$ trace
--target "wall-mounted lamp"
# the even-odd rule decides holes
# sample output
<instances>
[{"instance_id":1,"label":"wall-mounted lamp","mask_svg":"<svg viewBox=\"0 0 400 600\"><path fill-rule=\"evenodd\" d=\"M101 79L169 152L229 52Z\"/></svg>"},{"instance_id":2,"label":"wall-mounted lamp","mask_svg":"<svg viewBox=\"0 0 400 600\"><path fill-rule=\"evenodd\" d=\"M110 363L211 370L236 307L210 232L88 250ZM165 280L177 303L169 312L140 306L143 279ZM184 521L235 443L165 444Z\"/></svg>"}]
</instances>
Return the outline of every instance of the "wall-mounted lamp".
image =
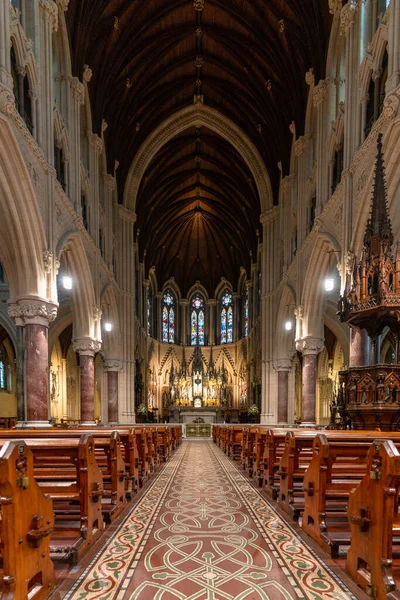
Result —
<instances>
[{"instance_id":1,"label":"wall-mounted lamp","mask_svg":"<svg viewBox=\"0 0 400 600\"><path fill-rule=\"evenodd\" d=\"M285 330L287 331L291 331L293 327L293 322L291 320L287 320L285 323Z\"/></svg>"},{"instance_id":2,"label":"wall-mounted lamp","mask_svg":"<svg viewBox=\"0 0 400 600\"><path fill-rule=\"evenodd\" d=\"M329 292L333 291L334 287L334 279L329 277L325 279L324 284L325 291Z\"/></svg>"},{"instance_id":3,"label":"wall-mounted lamp","mask_svg":"<svg viewBox=\"0 0 400 600\"><path fill-rule=\"evenodd\" d=\"M72 278L68 275L64 275L66 276L63 276L63 285L64 289L69 290L71 290L73 286L73 282Z\"/></svg>"},{"instance_id":4,"label":"wall-mounted lamp","mask_svg":"<svg viewBox=\"0 0 400 600\"><path fill-rule=\"evenodd\" d=\"M111 332L113 327L111 322L108 322L108 321L104 323L104 327L105 331L110 332Z\"/></svg>"}]
</instances>

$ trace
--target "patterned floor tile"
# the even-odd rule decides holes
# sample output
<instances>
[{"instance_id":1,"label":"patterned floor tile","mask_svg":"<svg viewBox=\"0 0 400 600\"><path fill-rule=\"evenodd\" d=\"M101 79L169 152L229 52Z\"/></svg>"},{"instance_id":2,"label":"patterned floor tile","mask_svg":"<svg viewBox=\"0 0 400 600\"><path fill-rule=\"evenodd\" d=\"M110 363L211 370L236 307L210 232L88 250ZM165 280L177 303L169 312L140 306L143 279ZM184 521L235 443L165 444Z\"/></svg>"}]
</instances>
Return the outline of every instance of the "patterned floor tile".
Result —
<instances>
[{"instance_id":1,"label":"patterned floor tile","mask_svg":"<svg viewBox=\"0 0 400 600\"><path fill-rule=\"evenodd\" d=\"M66 596L65 600L341 600L356 600L352 594L328 568L279 516L271 506L223 453L210 442L193 440L185 442L160 474L143 498L122 523L106 548L102 549Z\"/></svg>"}]
</instances>

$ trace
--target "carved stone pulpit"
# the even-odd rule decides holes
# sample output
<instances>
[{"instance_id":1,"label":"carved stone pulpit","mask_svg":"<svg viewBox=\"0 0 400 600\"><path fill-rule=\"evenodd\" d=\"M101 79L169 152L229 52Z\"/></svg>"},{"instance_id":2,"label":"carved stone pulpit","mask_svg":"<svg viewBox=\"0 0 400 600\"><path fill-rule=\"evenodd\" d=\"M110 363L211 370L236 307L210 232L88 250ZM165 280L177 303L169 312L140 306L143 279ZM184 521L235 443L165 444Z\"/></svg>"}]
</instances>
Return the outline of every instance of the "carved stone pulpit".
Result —
<instances>
[{"instance_id":1,"label":"carved stone pulpit","mask_svg":"<svg viewBox=\"0 0 400 600\"><path fill-rule=\"evenodd\" d=\"M348 323L351 328L366 329L370 343L369 365L352 366L346 371L340 372L340 385L344 398L345 409L344 414L345 424L357 429L371 429L394 430L399 427L400 415L400 367L399 363L400 309L400 255L399 248L393 253L393 234L388 211L382 150L382 136L379 135L371 213L366 226L362 255L360 260L355 259L352 273L348 274L344 291L339 301L338 312L341 321ZM381 364L380 347L381 337L389 335L392 342L394 364Z\"/></svg>"}]
</instances>

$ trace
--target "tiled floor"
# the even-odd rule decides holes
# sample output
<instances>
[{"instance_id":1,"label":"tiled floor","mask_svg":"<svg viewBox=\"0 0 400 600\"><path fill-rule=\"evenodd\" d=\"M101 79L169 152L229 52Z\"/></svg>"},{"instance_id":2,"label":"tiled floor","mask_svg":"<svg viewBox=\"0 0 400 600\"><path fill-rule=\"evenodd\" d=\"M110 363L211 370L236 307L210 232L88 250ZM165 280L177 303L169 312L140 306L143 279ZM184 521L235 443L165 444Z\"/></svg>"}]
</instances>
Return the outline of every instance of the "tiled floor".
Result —
<instances>
[{"instance_id":1,"label":"tiled floor","mask_svg":"<svg viewBox=\"0 0 400 600\"><path fill-rule=\"evenodd\" d=\"M330 560L330 567L305 541L274 509L240 471L212 442L192 440L184 443L121 521L108 532L109 544L98 547L76 571L72 571L53 597L68 600L228 600L293 600L299 598L318 600L345 600L365 597L357 592L355 596L342 582L341 572Z\"/></svg>"}]
</instances>

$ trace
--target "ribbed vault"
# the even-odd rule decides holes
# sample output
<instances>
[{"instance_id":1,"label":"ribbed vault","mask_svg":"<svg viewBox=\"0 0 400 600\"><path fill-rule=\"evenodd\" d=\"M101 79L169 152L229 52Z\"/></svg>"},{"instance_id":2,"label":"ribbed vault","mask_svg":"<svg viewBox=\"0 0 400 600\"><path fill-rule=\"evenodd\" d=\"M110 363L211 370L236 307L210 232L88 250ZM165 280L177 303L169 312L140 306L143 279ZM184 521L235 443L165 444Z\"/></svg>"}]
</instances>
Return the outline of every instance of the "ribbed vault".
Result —
<instances>
[{"instance_id":1,"label":"ribbed vault","mask_svg":"<svg viewBox=\"0 0 400 600\"><path fill-rule=\"evenodd\" d=\"M238 279L240 266L249 267L252 254L256 248L260 209L257 192L251 174L238 152L226 141L205 127L192 127L166 144L155 156L145 174L139 192L137 206L140 251L148 267L155 265L159 280L164 281L173 275L184 294L197 279L206 286L211 296L223 275L235 285Z\"/></svg>"},{"instance_id":2,"label":"ribbed vault","mask_svg":"<svg viewBox=\"0 0 400 600\"><path fill-rule=\"evenodd\" d=\"M85 64L94 72L89 88L94 130L99 134L103 118L108 124L105 134L109 172L114 172L115 160L119 163L117 173L119 200L123 201L128 176L135 158L158 127L174 115L196 103L217 111L242 131L263 161L271 182L273 201L277 204L281 162L283 175L288 174L293 136L289 127L294 121L297 136L303 134L307 97L306 72L313 67L316 81L323 78L331 23L328 0L112 0L71 0L66 14L71 45L73 74L81 77ZM135 206L140 231L139 248L148 268L155 266L160 282L173 275L183 292L198 278L211 292L222 276L236 283L240 266L249 267L249 251L254 251L257 241L256 233L260 212L260 200L248 165L228 143L203 125L200 135L201 156L199 157L194 127L179 133L161 149L148 167Z\"/></svg>"}]
</instances>

